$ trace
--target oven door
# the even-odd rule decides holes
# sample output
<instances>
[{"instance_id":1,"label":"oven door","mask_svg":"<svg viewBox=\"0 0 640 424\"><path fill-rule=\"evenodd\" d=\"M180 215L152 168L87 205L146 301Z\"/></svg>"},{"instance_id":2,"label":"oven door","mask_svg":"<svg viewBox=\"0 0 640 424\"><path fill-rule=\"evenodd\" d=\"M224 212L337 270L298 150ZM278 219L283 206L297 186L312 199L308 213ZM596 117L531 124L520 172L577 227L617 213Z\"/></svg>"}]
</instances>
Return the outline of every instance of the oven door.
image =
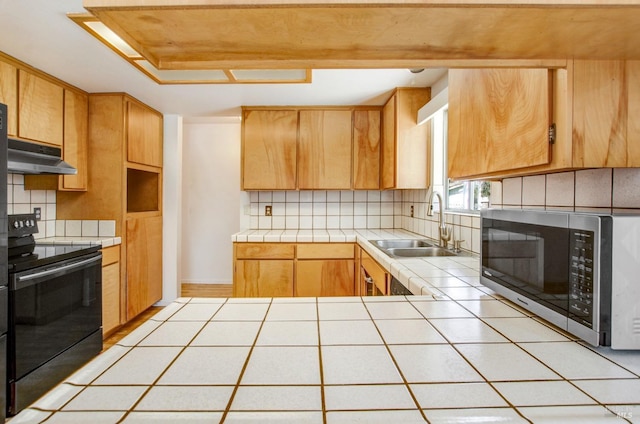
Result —
<instances>
[{"instance_id":1,"label":"oven door","mask_svg":"<svg viewBox=\"0 0 640 424\"><path fill-rule=\"evenodd\" d=\"M23 380L39 380L37 386L43 387L45 392L78 368L92 357L68 358L74 355L61 355L86 339L99 340L98 345L92 340L91 355L98 354L102 347L101 326L101 252L91 254L10 275L9 288L9 384ZM50 361L54 358L64 358L54 367ZM43 370L47 371L36 378L31 378ZM47 380L54 384L47 388ZM23 404L29 404L27 400L23 398ZM12 392L18 390L12 387Z\"/></svg>"}]
</instances>

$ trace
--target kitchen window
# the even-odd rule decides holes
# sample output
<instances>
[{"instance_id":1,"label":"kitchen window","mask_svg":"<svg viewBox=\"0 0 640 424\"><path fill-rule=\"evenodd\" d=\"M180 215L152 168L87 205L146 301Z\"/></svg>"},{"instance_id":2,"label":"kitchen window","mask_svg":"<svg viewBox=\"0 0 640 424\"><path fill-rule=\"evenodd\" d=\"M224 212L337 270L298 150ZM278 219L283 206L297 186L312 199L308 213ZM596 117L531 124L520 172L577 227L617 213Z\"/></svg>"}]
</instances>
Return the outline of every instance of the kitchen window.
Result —
<instances>
[{"instance_id":1,"label":"kitchen window","mask_svg":"<svg viewBox=\"0 0 640 424\"><path fill-rule=\"evenodd\" d=\"M481 209L488 208L491 184L487 181L452 181L447 178L447 144L448 104L435 113L432 118L433 162L432 166L433 172L433 189L440 193L444 193L445 209L450 211L472 213L477 213Z\"/></svg>"}]
</instances>

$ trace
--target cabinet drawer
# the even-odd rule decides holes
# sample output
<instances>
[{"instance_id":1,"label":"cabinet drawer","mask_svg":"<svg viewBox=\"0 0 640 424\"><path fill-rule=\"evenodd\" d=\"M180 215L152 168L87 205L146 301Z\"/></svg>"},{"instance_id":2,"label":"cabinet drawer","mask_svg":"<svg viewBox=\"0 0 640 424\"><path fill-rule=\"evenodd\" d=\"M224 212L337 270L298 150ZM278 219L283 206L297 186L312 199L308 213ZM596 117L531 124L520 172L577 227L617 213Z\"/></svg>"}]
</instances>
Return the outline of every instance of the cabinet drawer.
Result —
<instances>
[{"instance_id":1,"label":"cabinet drawer","mask_svg":"<svg viewBox=\"0 0 640 424\"><path fill-rule=\"evenodd\" d=\"M297 244L297 259L354 259L354 245L351 243L338 243L326 244L313 243L309 244Z\"/></svg>"},{"instance_id":2,"label":"cabinet drawer","mask_svg":"<svg viewBox=\"0 0 640 424\"><path fill-rule=\"evenodd\" d=\"M237 243L235 246L237 259L294 259L295 255L295 245L291 244L273 243Z\"/></svg>"},{"instance_id":3,"label":"cabinet drawer","mask_svg":"<svg viewBox=\"0 0 640 424\"><path fill-rule=\"evenodd\" d=\"M375 285L384 295L388 294L387 272L367 253L363 249L361 260L361 266L373 280Z\"/></svg>"},{"instance_id":4,"label":"cabinet drawer","mask_svg":"<svg viewBox=\"0 0 640 424\"><path fill-rule=\"evenodd\" d=\"M120 245L115 246L108 247L102 249L102 265L103 267L120 261Z\"/></svg>"}]
</instances>

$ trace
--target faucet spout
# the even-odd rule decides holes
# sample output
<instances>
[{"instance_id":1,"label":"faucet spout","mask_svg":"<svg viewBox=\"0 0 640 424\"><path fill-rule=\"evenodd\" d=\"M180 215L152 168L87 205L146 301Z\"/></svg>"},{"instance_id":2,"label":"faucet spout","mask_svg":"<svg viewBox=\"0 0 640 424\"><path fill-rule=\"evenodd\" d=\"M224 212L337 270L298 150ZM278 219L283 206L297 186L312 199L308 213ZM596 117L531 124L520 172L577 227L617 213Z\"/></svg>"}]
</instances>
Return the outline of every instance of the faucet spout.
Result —
<instances>
[{"instance_id":1,"label":"faucet spout","mask_svg":"<svg viewBox=\"0 0 640 424\"><path fill-rule=\"evenodd\" d=\"M432 190L428 200L427 216L433 216L433 197L436 196L438 200L440 206L439 223L439 242L440 246L447 248L447 244L451 237L450 230L445 226L444 221L444 210L442 198L440 194L434 190Z\"/></svg>"}]
</instances>

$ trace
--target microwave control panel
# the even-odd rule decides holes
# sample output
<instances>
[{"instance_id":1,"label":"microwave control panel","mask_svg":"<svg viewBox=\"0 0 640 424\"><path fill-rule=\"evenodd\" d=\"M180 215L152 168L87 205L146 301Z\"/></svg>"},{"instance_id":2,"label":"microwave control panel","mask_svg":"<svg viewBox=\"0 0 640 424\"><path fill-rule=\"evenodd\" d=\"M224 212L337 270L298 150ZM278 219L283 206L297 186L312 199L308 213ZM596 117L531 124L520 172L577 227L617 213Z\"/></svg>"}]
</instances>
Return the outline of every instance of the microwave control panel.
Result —
<instances>
[{"instance_id":1,"label":"microwave control panel","mask_svg":"<svg viewBox=\"0 0 640 424\"><path fill-rule=\"evenodd\" d=\"M569 293L569 317L574 320L590 328L593 328L594 286L594 231L576 230L572 229L570 232L570 248Z\"/></svg>"}]
</instances>

